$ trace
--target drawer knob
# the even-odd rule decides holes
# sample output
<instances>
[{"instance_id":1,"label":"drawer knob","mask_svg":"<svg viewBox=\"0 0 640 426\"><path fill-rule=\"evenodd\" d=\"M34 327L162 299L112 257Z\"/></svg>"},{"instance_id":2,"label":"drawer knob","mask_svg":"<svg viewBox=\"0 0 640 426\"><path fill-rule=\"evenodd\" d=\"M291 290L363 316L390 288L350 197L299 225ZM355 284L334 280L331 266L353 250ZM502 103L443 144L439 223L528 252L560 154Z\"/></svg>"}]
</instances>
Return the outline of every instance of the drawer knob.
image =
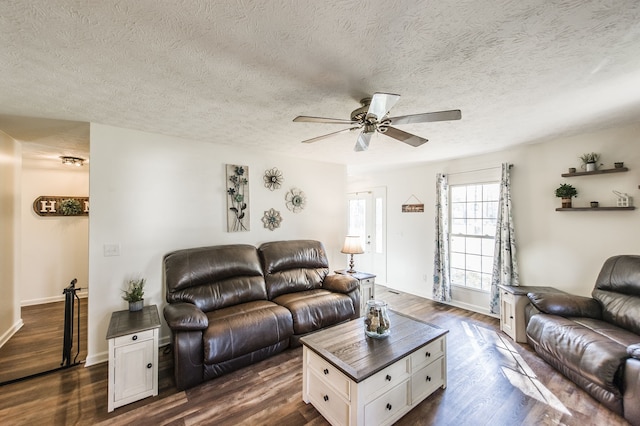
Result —
<instances>
[{"instance_id":1,"label":"drawer knob","mask_svg":"<svg viewBox=\"0 0 640 426\"><path fill-rule=\"evenodd\" d=\"M430 376L426 376L426 381L429 382L431 381L431 377Z\"/></svg>"},{"instance_id":2,"label":"drawer knob","mask_svg":"<svg viewBox=\"0 0 640 426\"><path fill-rule=\"evenodd\" d=\"M329 400L329 399L328 395L324 395L323 399L324 399L325 402Z\"/></svg>"},{"instance_id":3,"label":"drawer knob","mask_svg":"<svg viewBox=\"0 0 640 426\"><path fill-rule=\"evenodd\" d=\"M148 363L147 366L148 369L152 368L152 363Z\"/></svg>"},{"instance_id":4,"label":"drawer knob","mask_svg":"<svg viewBox=\"0 0 640 426\"><path fill-rule=\"evenodd\" d=\"M133 341L135 341L139 338L138 337L137 335L133 335L132 338Z\"/></svg>"},{"instance_id":5,"label":"drawer knob","mask_svg":"<svg viewBox=\"0 0 640 426\"><path fill-rule=\"evenodd\" d=\"M391 376L390 375L386 375L386 378L384 378L388 381L391 381Z\"/></svg>"},{"instance_id":6,"label":"drawer knob","mask_svg":"<svg viewBox=\"0 0 640 426\"><path fill-rule=\"evenodd\" d=\"M511 316L508 318L512 319L515 317Z\"/></svg>"},{"instance_id":7,"label":"drawer knob","mask_svg":"<svg viewBox=\"0 0 640 426\"><path fill-rule=\"evenodd\" d=\"M388 410L391 410L392 408L392 406L389 402L386 406L387 411Z\"/></svg>"},{"instance_id":8,"label":"drawer knob","mask_svg":"<svg viewBox=\"0 0 640 426\"><path fill-rule=\"evenodd\" d=\"M430 357L431 356L430 352L426 352L425 355L426 357Z\"/></svg>"},{"instance_id":9,"label":"drawer knob","mask_svg":"<svg viewBox=\"0 0 640 426\"><path fill-rule=\"evenodd\" d=\"M324 369L323 372L325 375L329 374L329 370L328 369Z\"/></svg>"}]
</instances>

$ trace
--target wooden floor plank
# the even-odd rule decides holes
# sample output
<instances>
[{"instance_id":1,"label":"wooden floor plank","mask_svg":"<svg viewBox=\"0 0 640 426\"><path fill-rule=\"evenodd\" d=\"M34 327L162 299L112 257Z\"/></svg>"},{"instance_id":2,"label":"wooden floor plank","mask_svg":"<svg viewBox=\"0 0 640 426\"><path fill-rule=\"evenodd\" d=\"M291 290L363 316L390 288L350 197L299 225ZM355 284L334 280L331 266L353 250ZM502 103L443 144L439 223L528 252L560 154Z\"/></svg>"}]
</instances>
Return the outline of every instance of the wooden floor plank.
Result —
<instances>
[{"instance_id":1,"label":"wooden floor plank","mask_svg":"<svg viewBox=\"0 0 640 426\"><path fill-rule=\"evenodd\" d=\"M0 387L0 418L4 424L15 425L47 424L60 425L74 424L83 425L225 425L324 426L329 425L312 406L304 403L301 398L302 376L302 350L299 346L253 365L181 392L172 384L172 355L161 352L159 363L159 395L107 412L107 364L75 368ZM396 423L401 426L414 425L565 425L574 426L627 424L621 417L608 410L539 358L528 345L515 343L500 331L497 319L403 293L388 292L383 286L377 286L377 297L387 301L391 308L447 329L448 369L448 387L437 391Z\"/></svg>"}]
</instances>

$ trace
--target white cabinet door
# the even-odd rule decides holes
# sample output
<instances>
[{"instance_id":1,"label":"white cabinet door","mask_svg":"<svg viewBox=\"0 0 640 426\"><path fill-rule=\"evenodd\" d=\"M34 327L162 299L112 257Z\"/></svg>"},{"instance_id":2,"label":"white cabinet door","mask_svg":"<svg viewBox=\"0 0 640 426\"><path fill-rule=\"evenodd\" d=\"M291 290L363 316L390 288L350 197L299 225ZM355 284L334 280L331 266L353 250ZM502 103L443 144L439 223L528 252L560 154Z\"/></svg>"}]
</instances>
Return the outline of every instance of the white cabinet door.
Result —
<instances>
[{"instance_id":1,"label":"white cabinet door","mask_svg":"<svg viewBox=\"0 0 640 426\"><path fill-rule=\"evenodd\" d=\"M114 397L116 401L126 400L141 394L145 394L153 390L154 384L153 376L154 370L154 339L142 341L123 346L116 347L114 355L115 369Z\"/></svg>"}]
</instances>

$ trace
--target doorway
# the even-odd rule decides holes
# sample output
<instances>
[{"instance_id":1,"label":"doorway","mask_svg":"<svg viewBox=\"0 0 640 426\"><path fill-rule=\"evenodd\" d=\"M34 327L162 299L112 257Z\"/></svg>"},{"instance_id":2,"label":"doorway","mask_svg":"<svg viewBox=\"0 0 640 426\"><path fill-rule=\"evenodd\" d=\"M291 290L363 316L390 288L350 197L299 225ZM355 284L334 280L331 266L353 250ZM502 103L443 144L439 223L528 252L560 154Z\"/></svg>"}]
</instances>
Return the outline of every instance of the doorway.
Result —
<instances>
[{"instance_id":1,"label":"doorway","mask_svg":"<svg viewBox=\"0 0 640 426\"><path fill-rule=\"evenodd\" d=\"M367 190L347 194L348 206L348 235L358 235L365 253L357 255L355 269L362 272L368 272L376 275L376 284L386 284L386 187L378 187Z\"/></svg>"}]
</instances>

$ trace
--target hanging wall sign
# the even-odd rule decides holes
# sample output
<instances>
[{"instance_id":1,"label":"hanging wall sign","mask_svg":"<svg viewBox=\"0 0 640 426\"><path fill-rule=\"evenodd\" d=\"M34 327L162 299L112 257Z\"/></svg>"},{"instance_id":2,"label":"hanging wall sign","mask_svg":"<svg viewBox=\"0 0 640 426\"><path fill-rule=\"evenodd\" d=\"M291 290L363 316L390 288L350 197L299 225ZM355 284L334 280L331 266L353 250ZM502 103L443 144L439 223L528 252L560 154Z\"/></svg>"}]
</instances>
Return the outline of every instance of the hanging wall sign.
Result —
<instances>
[{"instance_id":1,"label":"hanging wall sign","mask_svg":"<svg viewBox=\"0 0 640 426\"><path fill-rule=\"evenodd\" d=\"M89 198L87 197L59 196L39 196L33 203L34 212L40 216L85 216L89 214Z\"/></svg>"},{"instance_id":2,"label":"hanging wall sign","mask_svg":"<svg viewBox=\"0 0 640 426\"><path fill-rule=\"evenodd\" d=\"M424 212L424 204L416 197L412 194L410 198L402 205L402 213L414 213L418 212L420 213Z\"/></svg>"}]
</instances>

